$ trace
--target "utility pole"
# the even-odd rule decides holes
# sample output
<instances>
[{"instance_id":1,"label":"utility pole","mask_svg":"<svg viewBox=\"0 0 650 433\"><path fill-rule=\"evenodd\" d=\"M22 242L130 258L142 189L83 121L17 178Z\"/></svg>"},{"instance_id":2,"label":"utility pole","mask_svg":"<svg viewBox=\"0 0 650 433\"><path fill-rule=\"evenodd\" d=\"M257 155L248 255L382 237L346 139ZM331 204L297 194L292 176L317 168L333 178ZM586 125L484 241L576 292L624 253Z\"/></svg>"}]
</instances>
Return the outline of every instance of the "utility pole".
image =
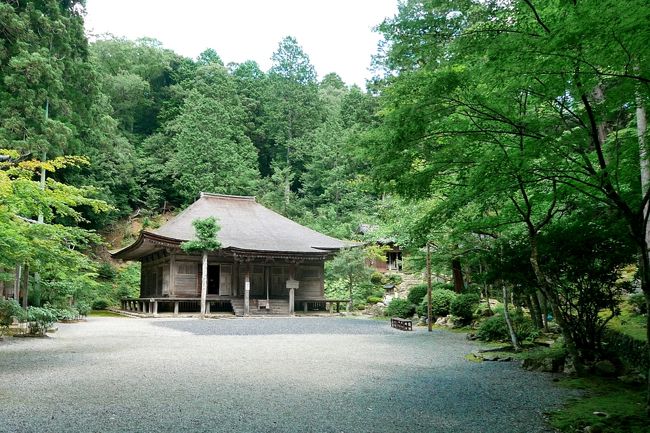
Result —
<instances>
[{"instance_id":1,"label":"utility pole","mask_svg":"<svg viewBox=\"0 0 650 433\"><path fill-rule=\"evenodd\" d=\"M426 266L427 268L427 316L428 332L432 332L432 288L431 267L431 263L430 244L431 243L427 242Z\"/></svg>"}]
</instances>

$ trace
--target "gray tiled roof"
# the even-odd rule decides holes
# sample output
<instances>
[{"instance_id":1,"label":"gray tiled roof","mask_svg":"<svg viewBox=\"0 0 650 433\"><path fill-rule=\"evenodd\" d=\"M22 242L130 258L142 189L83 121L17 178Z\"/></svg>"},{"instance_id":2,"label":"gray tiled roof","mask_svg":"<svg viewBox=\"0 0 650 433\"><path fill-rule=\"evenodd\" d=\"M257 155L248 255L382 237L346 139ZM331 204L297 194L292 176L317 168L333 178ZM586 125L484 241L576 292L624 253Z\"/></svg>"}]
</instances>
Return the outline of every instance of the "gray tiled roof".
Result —
<instances>
[{"instance_id":1,"label":"gray tiled roof","mask_svg":"<svg viewBox=\"0 0 650 433\"><path fill-rule=\"evenodd\" d=\"M184 241L194 239L193 219L215 216L221 228L217 236L223 248L234 248L246 250L294 252L300 253L319 252L326 250L336 250L353 244L323 234L303 226L257 203L254 197L229 196L206 193L201 193L201 197L177 216L159 228L150 232L164 237Z\"/></svg>"}]
</instances>

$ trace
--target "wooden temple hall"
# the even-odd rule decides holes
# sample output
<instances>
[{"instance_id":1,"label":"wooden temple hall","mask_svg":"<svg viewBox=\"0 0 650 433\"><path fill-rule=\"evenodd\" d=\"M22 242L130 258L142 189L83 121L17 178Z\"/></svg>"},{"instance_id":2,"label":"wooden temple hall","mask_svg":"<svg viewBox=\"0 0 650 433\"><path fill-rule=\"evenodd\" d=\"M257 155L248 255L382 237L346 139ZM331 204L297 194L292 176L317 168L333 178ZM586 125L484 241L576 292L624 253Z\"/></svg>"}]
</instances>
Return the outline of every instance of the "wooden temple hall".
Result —
<instances>
[{"instance_id":1,"label":"wooden temple hall","mask_svg":"<svg viewBox=\"0 0 650 433\"><path fill-rule=\"evenodd\" d=\"M326 300L324 296L324 262L349 243L319 233L282 216L257 203L254 197L233 196L201 193L200 198L178 215L156 230L143 230L133 244L112 254L114 258L125 260L137 260L141 262L140 298L122 299L122 309L157 315L160 312L231 312L236 315L273 314L291 314L298 308L305 311L312 310L338 309L342 300ZM182 242L196 238L192 220L214 216L221 228L217 236L222 248L208 254L206 304L203 310L201 304L202 272L202 256L185 253L180 247Z\"/></svg>"}]
</instances>

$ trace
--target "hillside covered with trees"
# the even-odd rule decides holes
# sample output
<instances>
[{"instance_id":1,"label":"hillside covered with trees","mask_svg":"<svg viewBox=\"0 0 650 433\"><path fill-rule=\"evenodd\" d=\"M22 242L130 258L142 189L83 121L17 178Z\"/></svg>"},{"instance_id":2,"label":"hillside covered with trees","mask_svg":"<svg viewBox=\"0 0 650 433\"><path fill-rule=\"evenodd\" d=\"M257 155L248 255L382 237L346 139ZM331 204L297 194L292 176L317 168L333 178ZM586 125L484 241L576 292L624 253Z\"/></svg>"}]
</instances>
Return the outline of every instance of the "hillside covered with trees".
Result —
<instances>
[{"instance_id":1,"label":"hillside covered with trees","mask_svg":"<svg viewBox=\"0 0 650 433\"><path fill-rule=\"evenodd\" d=\"M162 213L175 212L192 202L201 191L258 197L259 202L300 223L341 239L361 239L358 229L361 223L380 227L370 236L393 239L412 254L408 267L415 272L423 271L425 247L431 248L433 273L451 279L453 262L461 272L463 291L512 302L526 310L530 326L542 333L555 322L579 375L604 358L604 332L621 313L624 299L633 298L645 313L642 375L649 378L647 308L650 303L650 163L647 150L647 108L650 96L650 6L643 0L528 1L404 0L397 15L377 25L383 40L374 59L375 78L363 89L345 84L333 70L320 79L298 41L289 35L278 43L270 70L262 71L256 62L229 63L209 48L194 60L178 55L152 39L129 40L109 35L90 42L84 32L84 0L25 0L0 2L0 280L23 279L31 288L31 305L63 303L72 298L88 303L100 297L126 295L138 277L136 268L118 269L100 258L101 233L114 232L136 215L148 224Z\"/></svg>"}]
</instances>

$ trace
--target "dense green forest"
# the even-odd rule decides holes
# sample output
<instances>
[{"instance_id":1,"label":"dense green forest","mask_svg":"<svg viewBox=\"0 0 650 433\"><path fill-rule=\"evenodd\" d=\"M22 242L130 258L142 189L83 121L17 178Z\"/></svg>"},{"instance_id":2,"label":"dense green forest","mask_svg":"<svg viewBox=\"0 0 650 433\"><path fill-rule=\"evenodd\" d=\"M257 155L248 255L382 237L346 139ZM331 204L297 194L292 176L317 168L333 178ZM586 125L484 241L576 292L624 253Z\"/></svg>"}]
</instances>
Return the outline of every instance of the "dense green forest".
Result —
<instances>
[{"instance_id":1,"label":"dense green forest","mask_svg":"<svg viewBox=\"0 0 650 433\"><path fill-rule=\"evenodd\" d=\"M372 64L376 77L363 89L345 84L334 71L320 79L297 40L289 36L279 42L270 70L264 71L253 61L226 64L214 49L207 49L196 59L181 57L154 40L105 37L89 42L83 28L84 1L24 0L0 2L0 279L14 279L17 263L32 281L33 303L55 302L73 297L91 302L111 282L112 295L127 294L138 269L119 269L98 259L100 236L135 216L149 220L164 212L180 210L195 199L200 191L257 196L260 202L305 225L340 238L355 239L360 223L379 226L372 236L394 238L411 253L410 269L422 271L426 245L431 249L434 274L450 276L452 262L461 265L464 290L509 300L525 308L535 329L548 329L547 318L553 317L579 374L602 357L604 329L621 311L622 299L633 296L642 310L650 301L649 210L650 204L646 109L650 95L650 5L644 0L473 1L407 0L400 3L398 14L377 25L383 39Z\"/></svg>"}]
</instances>

